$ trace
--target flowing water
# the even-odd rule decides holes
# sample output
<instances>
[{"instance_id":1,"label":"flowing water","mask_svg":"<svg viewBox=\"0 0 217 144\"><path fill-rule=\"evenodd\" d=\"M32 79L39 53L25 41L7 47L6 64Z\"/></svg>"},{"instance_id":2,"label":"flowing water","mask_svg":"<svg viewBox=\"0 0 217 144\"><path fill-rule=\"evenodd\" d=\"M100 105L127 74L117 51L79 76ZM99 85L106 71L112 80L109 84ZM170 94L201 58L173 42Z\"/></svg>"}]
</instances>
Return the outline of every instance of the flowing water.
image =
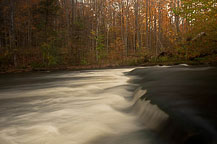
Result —
<instances>
[{"instance_id":1,"label":"flowing water","mask_svg":"<svg viewBox=\"0 0 217 144\"><path fill-rule=\"evenodd\" d=\"M44 72L17 74L10 74L0 75L0 144L165 144L217 144L217 126L216 122L217 118L216 106L217 98L217 68L211 67L189 67L184 65L171 67L160 66L140 68L133 70L133 68L96 70L68 72Z\"/></svg>"},{"instance_id":2,"label":"flowing water","mask_svg":"<svg viewBox=\"0 0 217 144\"><path fill-rule=\"evenodd\" d=\"M115 69L99 70L68 72L40 73L9 75L0 76L0 144L142 144L157 143L153 129L158 125L158 121L168 117L160 112L154 117L158 118L152 124L146 125L138 119L143 115L142 109L134 105L139 97L145 93L145 90L137 89L137 97L133 98L134 90L139 86L128 83L129 77L125 76L124 72L128 72L133 69ZM156 111L157 107L154 107L152 110ZM152 111L146 113L152 115Z\"/></svg>"}]
</instances>

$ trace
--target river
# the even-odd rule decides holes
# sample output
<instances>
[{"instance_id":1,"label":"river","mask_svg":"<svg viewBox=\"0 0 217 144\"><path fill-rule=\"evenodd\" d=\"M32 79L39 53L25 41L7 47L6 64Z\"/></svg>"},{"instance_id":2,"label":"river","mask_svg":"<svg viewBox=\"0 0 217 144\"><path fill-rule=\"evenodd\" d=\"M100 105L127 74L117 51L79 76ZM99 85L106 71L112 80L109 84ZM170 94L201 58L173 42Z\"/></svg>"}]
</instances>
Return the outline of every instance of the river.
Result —
<instances>
[{"instance_id":1,"label":"river","mask_svg":"<svg viewBox=\"0 0 217 144\"><path fill-rule=\"evenodd\" d=\"M159 144L167 142L159 137L159 128L163 126L170 116L154 104L151 104L149 100L144 101L140 100L148 91L139 84L131 80L139 77L128 75L125 74L135 68L124 68L122 69L86 70L81 71L49 72L26 73L20 74L5 74L0 76L0 144ZM156 69L168 69L165 67L159 67ZM156 68L147 68L155 70Z\"/></svg>"}]
</instances>

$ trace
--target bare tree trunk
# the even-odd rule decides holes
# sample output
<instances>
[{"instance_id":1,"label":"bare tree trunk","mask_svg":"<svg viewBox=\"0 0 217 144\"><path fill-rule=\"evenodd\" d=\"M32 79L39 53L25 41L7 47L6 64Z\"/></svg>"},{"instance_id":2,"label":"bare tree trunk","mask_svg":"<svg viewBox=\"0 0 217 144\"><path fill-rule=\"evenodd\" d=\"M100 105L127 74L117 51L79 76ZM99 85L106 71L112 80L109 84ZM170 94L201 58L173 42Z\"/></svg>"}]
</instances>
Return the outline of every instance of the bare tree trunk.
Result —
<instances>
[{"instance_id":1,"label":"bare tree trunk","mask_svg":"<svg viewBox=\"0 0 217 144\"><path fill-rule=\"evenodd\" d=\"M149 1L149 26L150 24L149 29L149 48L151 51L152 47L152 5L150 0Z\"/></svg>"},{"instance_id":2,"label":"bare tree trunk","mask_svg":"<svg viewBox=\"0 0 217 144\"><path fill-rule=\"evenodd\" d=\"M159 42L159 44L161 44L161 39L162 39L162 12L161 12L161 0L159 1L159 3L158 3L158 42ZM159 46L159 45L158 45ZM160 48L160 47L159 48Z\"/></svg>"},{"instance_id":3,"label":"bare tree trunk","mask_svg":"<svg viewBox=\"0 0 217 144\"><path fill-rule=\"evenodd\" d=\"M171 11L170 22L171 27L173 24L173 19L174 15L171 9L170 13ZM173 0L170 0L170 5L169 3L170 9L174 8L173 5Z\"/></svg>"},{"instance_id":4,"label":"bare tree trunk","mask_svg":"<svg viewBox=\"0 0 217 144\"><path fill-rule=\"evenodd\" d=\"M107 36L106 41L106 51L108 55L109 49L109 28L107 29L107 33L106 38Z\"/></svg>"},{"instance_id":5,"label":"bare tree trunk","mask_svg":"<svg viewBox=\"0 0 217 144\"><path fill-rule=\"evenodd\" d=\"M139 34L138 29L139 31L138 25L139 27L138 20L138 0L135 0L134 4L135 16L135 34L134 47L135 52L137 49L137 43L139 38Z\"/></svg>"},{"instance_id":6,"label":"bare tree trunk","mask_svg":"<svg viewBox=\"0 0 217 144\"><path fill-rule=\"evenodd\" d=\"M125 55L127 58L128 54L128 29L129 15L129 0L127 0L126 7L126 22L125 35L125 53L126 51Z\"/></svg>"},{"instance_id":7,"label":"bare tree trunk","mask_svg":"<svg viewBox=\"0 0 217 144\"><path fill-rule=\"evenodd\" d=\"M27 33L27 46L30 47L31 47L32 43L31 45L31 19L30 6L30 1L28 0L26 0L26 3L28 7L28 20Z\"/></svg>"},{"instance_id":8,"label":"bare tree trunk","mask_svg":"<svg viewBox=\"0 0 217 144\"><path fill-rule=\"evenodd\" d=\"M157 38L157 14L156 9L155 7L154 18L154 31L155 45L155 57L157 57L158 52L158 48L157 41L158 43Z\"/></svg>"},{"instance_id":9,"label":"bare tree trunk","mask_svg":"<svg viewBox=\"0 0 217 144\"><path fill-rule=\"evenodd\" d=\"M148 0L146 0L146 48L150 47L149 46L149 40L148 36L149 32L149 28L147 27L149 27L148 20L148 9L149 5Z\"/></svg>"},{"instance_id":10,"label":"bare tree trunk","mask_svg":"<svg viewBox=\"0 0 217 144\"><path fill-rule=\"evenodd\" d=\"M14 66L17 67L17 55L15 45L15 37L14 22L14 1L12 0L10 0L10 47L11 51L13 48L13 56L14 54L13 58L14 62Z\"/></svg>"},{"instance_id":11,"label":"bare tree trunk","mask_svg":"<svg viewBox=\"0 0 217 144\"><path fill-rule=\"evenodd\" d=\"M121 34L122 42L124 42L125 41L124 36L124 26L123 28L124 23L123 10L123 2L120 2L119 4L120 12L120 16L121 30Z\"/></svg>"},{"instance_id":12,"label":"bare tree trunk","mask_svg":"<svg viewBox=\"0 0 217 144\"><path fill-rule=\"evenodd\" d=\"M177 13L175 16L175 20L177 35L180 31L179 26L180 21L179 23L179 16ZM175 8L178 9L179 9L180 1L179 0L175 0L174 5Z\"/></svg>"}]
</instances>

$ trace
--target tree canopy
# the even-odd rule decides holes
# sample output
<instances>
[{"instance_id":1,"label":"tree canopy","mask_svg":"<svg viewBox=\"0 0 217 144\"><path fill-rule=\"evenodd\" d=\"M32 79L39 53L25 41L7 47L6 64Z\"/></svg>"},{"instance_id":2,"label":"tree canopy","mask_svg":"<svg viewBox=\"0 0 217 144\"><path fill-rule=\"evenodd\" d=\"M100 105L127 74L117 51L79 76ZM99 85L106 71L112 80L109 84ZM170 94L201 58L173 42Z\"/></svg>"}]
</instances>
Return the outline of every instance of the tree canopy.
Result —
<instances>
[{"instance_id":1,"label":"tree canopy","mask_svg":"<svg viewBox=\"0 0 217 144\"><path fill-rule=\"evenodd\" d=\"M194 60L210 59L212 61L217 61L217 1L215 0L0 0L0 68L23 67L47 67L61 65L70 65L74 66L87 65L132 65L149 61Z\"/></svg>"}]
</instances>

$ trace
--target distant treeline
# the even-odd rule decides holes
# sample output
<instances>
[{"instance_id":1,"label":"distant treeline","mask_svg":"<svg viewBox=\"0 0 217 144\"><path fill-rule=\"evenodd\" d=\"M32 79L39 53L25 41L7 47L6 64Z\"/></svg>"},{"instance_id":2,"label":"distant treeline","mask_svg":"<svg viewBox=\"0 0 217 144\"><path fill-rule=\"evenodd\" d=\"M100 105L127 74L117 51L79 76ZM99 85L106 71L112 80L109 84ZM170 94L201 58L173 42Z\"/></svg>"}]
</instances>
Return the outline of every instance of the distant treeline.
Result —
<instances>
[{"instance_id":1,"label":"distant treeline","mask_svg":"<svg viewBox=\"0 0 217 144\"><path fill-rule=\"evenodd\" d=\"M212 60L216 60L217 48L217 5L216 0L196 0L192 1L186 0L94 0L0 0L0 68L10 68L47 67L59 65L70 65L74 66L85 65L101 65L106 64L127 65L131 65L148 61L192 60L208 59Z\"/></svg>"}]
</instances>

